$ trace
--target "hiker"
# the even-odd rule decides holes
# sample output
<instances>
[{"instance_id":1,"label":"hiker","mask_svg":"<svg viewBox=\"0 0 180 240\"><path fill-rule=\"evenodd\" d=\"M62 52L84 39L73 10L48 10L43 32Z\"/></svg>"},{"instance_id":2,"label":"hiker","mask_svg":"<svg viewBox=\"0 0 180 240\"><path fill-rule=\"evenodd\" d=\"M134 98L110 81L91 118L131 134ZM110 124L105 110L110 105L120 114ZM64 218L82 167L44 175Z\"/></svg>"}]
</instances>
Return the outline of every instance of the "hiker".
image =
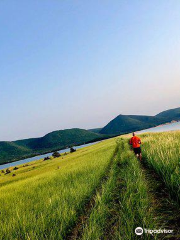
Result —
<instances>
[{"instance_id":1,"label":"hiker","mask_svg":"<svg viewBox=\"0 0 180 240\"><path fill-rule=\"evenodd\" d=\"M141 147L140 148L141 143L141 139L134 134L136 133L131 134L134 136L130 139L130 145L132 145L132 147L136 156L138 157L140 161L142 160Z\"/></svg>"}]
</instances>

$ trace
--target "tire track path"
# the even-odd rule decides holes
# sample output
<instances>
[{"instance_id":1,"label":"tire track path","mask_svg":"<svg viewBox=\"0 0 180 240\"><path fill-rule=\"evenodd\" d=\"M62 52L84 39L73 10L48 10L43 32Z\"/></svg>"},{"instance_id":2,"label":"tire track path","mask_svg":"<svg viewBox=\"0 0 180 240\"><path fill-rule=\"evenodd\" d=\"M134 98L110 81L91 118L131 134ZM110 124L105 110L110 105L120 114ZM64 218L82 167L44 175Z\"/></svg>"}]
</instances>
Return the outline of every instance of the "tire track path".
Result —
<instances>
[{"instance_id":1,"label":"tire track path","mask_svg":"<svg viewBox=\"0 0 180 240\"><path fill-rule=\"evenodd\" d=\"M70 232L65 239L66 240L73 240L80 239L83 233L83 228L85 225L94 207L95 203L95 199L97 194L101 194L102 190L102 185L106 183L109 177L109 174L114 160L118 152L118 144L117 144L113 155L108 166L104 175L100 182L99 186L95 189L94 193L90 199L84 207L83 213L79 216L75 224L73 229L70 230Z\"/></svg>"}]
</instances>

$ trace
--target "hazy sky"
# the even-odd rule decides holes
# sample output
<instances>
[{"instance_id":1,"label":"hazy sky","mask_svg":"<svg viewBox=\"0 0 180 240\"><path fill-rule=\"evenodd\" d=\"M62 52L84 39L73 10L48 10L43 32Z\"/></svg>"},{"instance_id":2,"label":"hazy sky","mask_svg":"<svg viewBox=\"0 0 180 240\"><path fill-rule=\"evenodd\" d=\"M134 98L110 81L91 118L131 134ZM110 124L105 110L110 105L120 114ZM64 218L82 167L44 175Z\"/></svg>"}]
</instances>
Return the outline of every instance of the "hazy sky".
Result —
<instances>
[{"instance_id":1,"label":"hazy sky","mask_svg":"<svg viewBox=\"0 0 180 240\"><path fill-rule=\"evenodd\" d=\"M119 0L115 1L95 0L70 1L56 0L0 0L0 7L0 140L11 140L41 136L51 131L56 130L75 127L84 128L102 127L119 114L146 114L153 115L163 110L180 106L180 0L174 0Z\"/></svg>"}]
</instances>

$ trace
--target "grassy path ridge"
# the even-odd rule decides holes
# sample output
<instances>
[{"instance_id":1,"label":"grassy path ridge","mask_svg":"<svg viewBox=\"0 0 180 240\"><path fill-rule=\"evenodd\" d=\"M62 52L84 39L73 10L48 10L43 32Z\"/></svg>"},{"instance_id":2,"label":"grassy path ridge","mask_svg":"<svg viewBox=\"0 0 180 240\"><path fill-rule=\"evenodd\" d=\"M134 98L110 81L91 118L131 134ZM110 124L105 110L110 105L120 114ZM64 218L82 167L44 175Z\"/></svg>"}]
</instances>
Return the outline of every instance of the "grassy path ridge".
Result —
<instances>
[{"instance_id":1,"label":"grassy path ridge","mask_svg":"<svg viewBox=\"0 0 180 240\"><path fill-rule=\"evenodd\" d=\"M153 228L155 224L152 213L154 209L151 209L148 193L148 189L145 181L143 173L138 162L133 153L129 150L129 146L125 142L120 140L119 143L119 151L111 169L108 181L102 186L102 194L96 196L94 207L87 222L84 227L84 231L82 235L82 240L101 240L99 239L107 240L114 239L130 240L139 239L134 232L135 228L140 226ZM152 239L152 237L144 234L143 239Z\"/></svg>"},{"instance_id":2,"label":"grassy path ridge","mask_svg":"<svg viewBox=\"0 0 180 240\"><path fill-rule=\"evenodd\" d=\"M105 227L110 216L111 206L113 198L113 190L116 184L117 177L118 171L118 167L117 163L119 155L119 142L117 142L117 153L114 157L114 160L112 164L107 181L103 183L102 187L101 192L97 192L96 196L95 197L95 201L94 208L93 208L88 220L84 225L82 237L81 240L99 239L103 237L105 237L106 231Z\"/></svg>"},{"instance_id":3,"label":"grassy path ridge","mask_svg":"<svg viewBox=\"0 0 180 240\"><path fill-rule=\"evenodd\" d=\"M122 150L119 161L120 165L119 174L119 179L118 184L116 189L120 191L116 194L117 197L115 206L115 210L116 214L111 218L114 218L113 228L113 236L111 236L111 239L116 240L133 240L141 238L149 240L150 239L156 239L156 236L153 236L146 234L139 236L135 235L135 229L138 227L154 229L156 225L156 219L154 219L154 210L151 205L151 196L148 190L148 185L142 170L139 162L134 155L135 154L131 151L127 142L123 141L121 149Z\"/></svg>"},{"instance_id":4,"label":"grassy path ridge","mask_svg":"<svg viewBox=\"0 0 180 240\"><path fill-rule=\"evenodd\" d=\"M84 227L86 223L86 222L90 215L92 210L94 209L94 206L98 197L99 196L101 195L104 189L104 187L109 180L114 164L115 159L116 159L119 148L119 144L117 143L116 142L116 147L109 163L109 164L104 173L104 175L101 180L99 184L94 191L94 192L89 200L85 205L83 209L83 214L79 216L79 217L76 222L76 225L72 229L66 238L67 239L69 240L74 239L78 239L82 237Z\"/></svg>"}]
</instances>

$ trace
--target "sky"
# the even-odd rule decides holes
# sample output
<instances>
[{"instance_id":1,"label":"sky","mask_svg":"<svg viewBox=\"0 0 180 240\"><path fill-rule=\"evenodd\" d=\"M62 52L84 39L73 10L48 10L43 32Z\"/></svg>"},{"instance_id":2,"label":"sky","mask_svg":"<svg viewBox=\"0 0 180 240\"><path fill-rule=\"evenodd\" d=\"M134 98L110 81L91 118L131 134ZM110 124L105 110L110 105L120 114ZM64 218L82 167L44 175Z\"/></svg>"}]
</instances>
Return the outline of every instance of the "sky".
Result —
<instances>
[{"instance_id":1,"label":"sky","mask_svg":"<svg viewBox=\"0 0 180 240\"><path fill-rule=\"evenodd\" d=\"M0 141L4 140L8 141L42 136L51 131L70 128L93 128L102 127L119 114L135 114L154 115L164 110L180 106L180 0L108 0L84 0L80 1L38 0L1 0L0 5L0 133Z\"/></svg>"}]
</instances>

